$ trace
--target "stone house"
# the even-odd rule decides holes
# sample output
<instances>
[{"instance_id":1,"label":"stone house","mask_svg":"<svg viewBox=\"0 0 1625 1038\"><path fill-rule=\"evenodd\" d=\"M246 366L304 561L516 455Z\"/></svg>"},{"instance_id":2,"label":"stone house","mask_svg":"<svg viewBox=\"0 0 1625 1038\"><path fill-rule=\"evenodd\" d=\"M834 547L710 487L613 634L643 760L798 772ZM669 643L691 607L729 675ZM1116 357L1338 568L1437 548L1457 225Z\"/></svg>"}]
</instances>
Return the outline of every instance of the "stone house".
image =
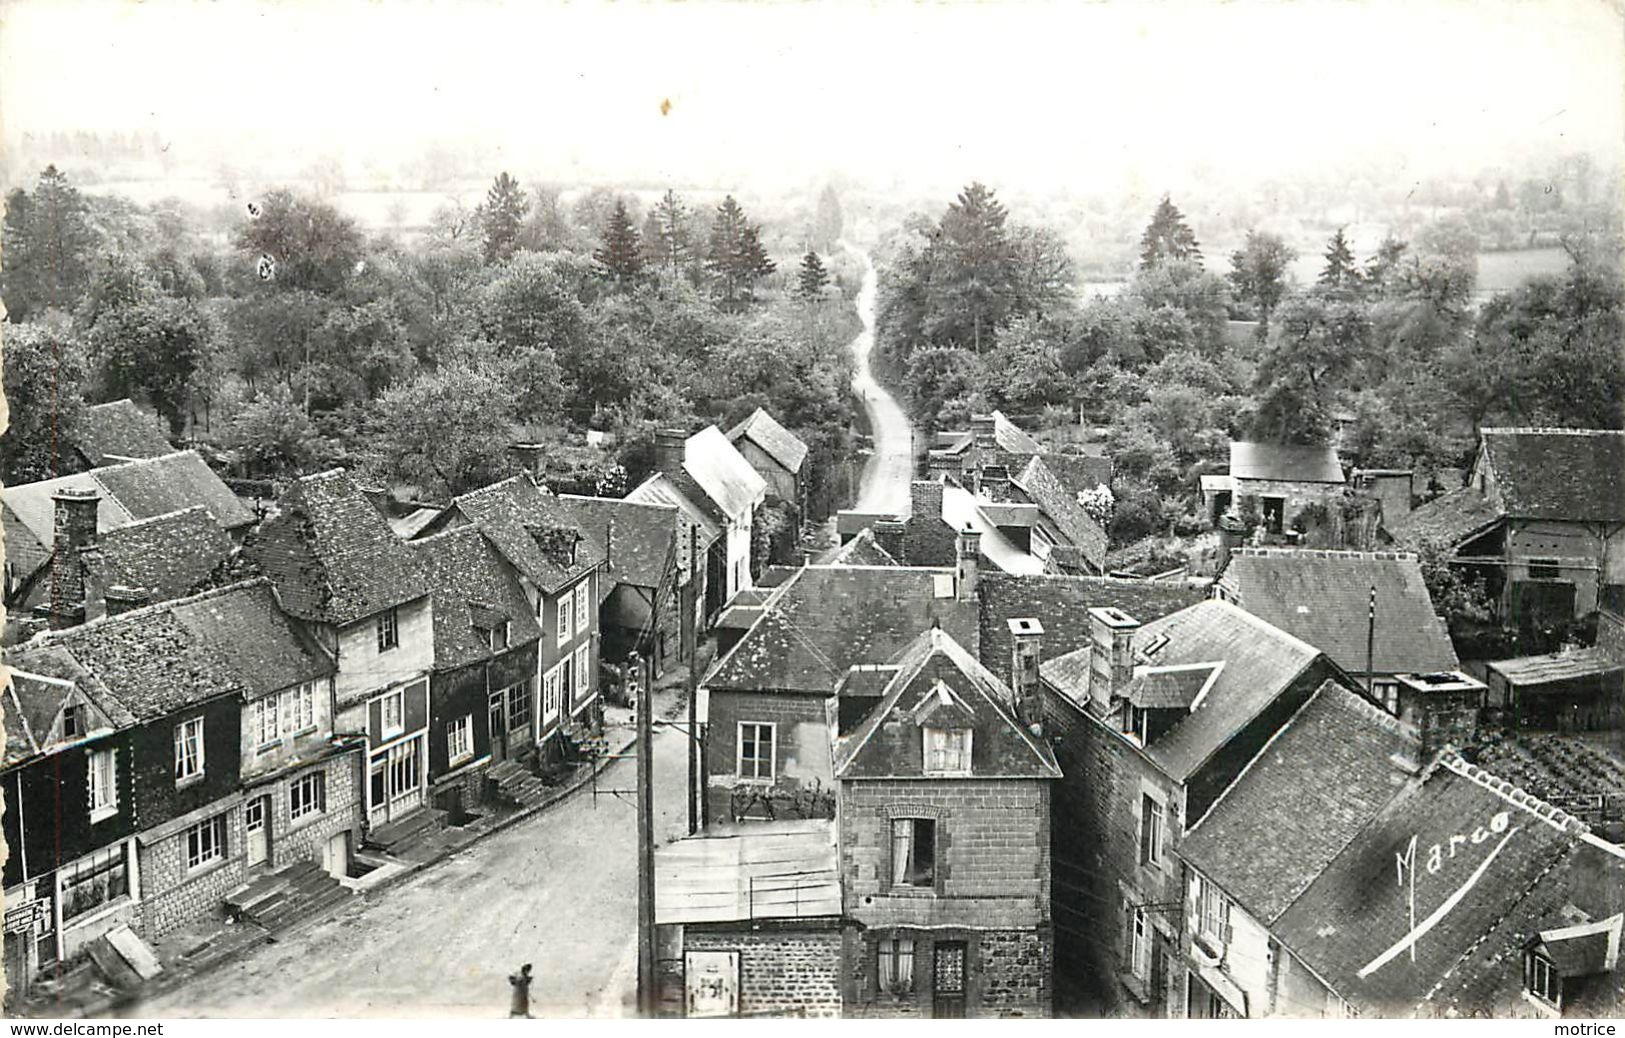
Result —
<instances>
[{"instance_id":1,"label":"stone house","mask_svg":"<svg viewBox=\"0 0 1625 1038\"><path fill-rule=\"evenodd\" d=\"M772 417L765 409L757 408L751 415L727 432L727 438L767 485L767 499L782 502L792 509L798 524L806 515L809 468L807 464L808 447L802 440Z\"/></svg>"},{"instance_id":2,"label":"stone house","mask_svg":"<svg viewBox=\"0 0 1625 1038\"><path fill-rule=\"evenodd\" d=\"M1451 551L1455 565L1484 578L1506 624L1536 629L1583 616L1610 604L1617 613L1625 601L1625 431L1610 430L1521 428L1485 428L1466 485L1427 503L1386 528L1395 541L1409 548L1431 543Z\"/></svg>"},{"instance_id":3,"label":"stone house","mask_svg":"<svg viewBox=\"0 0 1625 1038\"><path fill-rule=\"evenodd\" d=\"M1174 980L1184 883L1176 855L1183 837L1312 694L1327 680L1349 681L1322 652L1228 603L1209 599L1143 625L1121 609L1100 606L1090 610L1091 645L1041 663L1049 728L1061 737L1055 752L1068 772L1056 796L1065 798L1063 817L1073 837L1065 861L1057 864L1058 887L1067 891L1068 929L1090 936L1069 951L1071 973L1095 980L1094 996L1104 1009L1143 1015L1165 1005Z\"/></svg>"},{"instance_id":4,"label":"stone house","mask_svg":"<svg viewBox=\"0 0 1625 1038\"><path fill-rule=\"evenodd\" d=\"M334 727L366 735L368 762L365 804L369 829L396 823L426 806L428 786L429 686L434 660L434 618L430 584L419 557L394 535L388 524L344 470L333 470L296 479L278 502L277 512L263 520L243 544L243 562L272 580L283 611L302 622L338 664L334 680Z\"/></svg>"},{"instance_id":5,"label":"stone house","mask_svg":"<svg viewBox=\"0 0 1625 1038\"><path fill-rule=\"evenodd\" d=\"M920 633L875 682L879 699L861 722L838 740L834 768L840 785L838 822L843 912L844 1006L851 1016L979 1017L1050 1016L1052 1009L1052 921L1050 912L1049 793L1060 772L1039 724L1036 655L1013 691L940 627Z\"/></svg>"},{"instance_id":6,"label":"stone house","mask_svg":"<svg viewBox=\"0 0 1625 1038\"><path fill-rule=\"evenodd\" d=\"M833 812L834 776L826 701L842 694L852 667L887 663L922 631L937 623L972 646L976 637L976 553L969 538L958 570L887 566L809 566L795 571L763 601L757 620L702 681L697 709L703 726L706 817L715 821L807 815L829 817Z\"/></svg>"},{"instance_id":7,"label":"stone house","mask_svg":"<svg viewBox=\"0 0 1625 1038\"><path fill-rule=\"evenodd\" d=\"M1231 441L1228 478L1203 481L1205 513L1217 517L1230 510L1243 511L1255 506L1266 533L1281 535L1308 506L1334 507L1343 494L1347 482L1333 445L1310 446L1240 441Z\"/></svg>"},{"instance_id":8,"label":"stone house","mask_svg":"<svg viewBox=\"0 0 1625 1038\"><path fill-rule=\"evenodd\" d=\"M431 585L434 604L434 668L430 680L428 758L429 783L437 807L453 812L484 800L486 771L508 757L506 718L532 713L541 628L517 576L477 526L461 526L408 543L422 562Z\"/></svg>"},{"instance_id":9,"label":"stone house","mask_svg":"<svg viewBox=\"0 0 1625 1038\"><path fill-rule=\"evenodd\" d=\"M603 600L604 548L594 529L581 529L574 508L535 482L529 474L522 474L455 498L451 507L420 533L421 538L469 524L477 527L513 571L540 631L534 673L509 689L499 718L496 696L492 696L489 722L494 733L492 753L504 758L522 755L570 726L594 724L599 700L599 607Z\"/></svg>"},{"instance_id":10,"label":"stone house","mask_svg":"<svg viewBox=\"0 0 1625 1038\"><path fill-rule=\"evenodd\" d=\"M1371 689L1372 695L1392 713L1398 714L1399 674L1428 674L1454 670L1460 665L1444 621L1436 615L1415 553L1367 552L1266 548L1236 549L1213 589L1214 597L1235 604L1276 627L1324 650L1343 671Z\"/></svg>"},{"instance_id":11,"label":"stone house","mask_svg":"<svg viewBox=\"0 0 1625 1038\"><path fill-rule=\"evenodd\" d=\"M610 587L599 608L603 659L620 661L633 651L653 662L658 677L668 665L687 661L693 653L694 635L692 624L684 625L686 593L697 573L679 572L679 556L698 560L699 527L686 524L688 542L679 553L680 512L676 507L619 499L562 495L560 500L575 511L578 528L596 531L606 549L607 564L603 582Z\"/></svg>"}]
</instances>

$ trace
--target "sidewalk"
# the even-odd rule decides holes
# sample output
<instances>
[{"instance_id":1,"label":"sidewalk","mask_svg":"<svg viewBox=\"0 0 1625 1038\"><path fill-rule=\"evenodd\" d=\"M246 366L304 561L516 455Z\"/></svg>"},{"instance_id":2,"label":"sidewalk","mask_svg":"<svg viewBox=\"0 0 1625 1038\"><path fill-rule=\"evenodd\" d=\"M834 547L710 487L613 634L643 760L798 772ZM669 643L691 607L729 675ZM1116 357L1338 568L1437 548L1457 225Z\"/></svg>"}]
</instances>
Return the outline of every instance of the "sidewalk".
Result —
<instances>
[{"instance_id":1,"label":"sidewalk","mask_svg":"<svg viewBox=\"0 0 1625 1038\"><path fill-rule=\"evenodd\" d=\"M64 976L60 984L48 980L36 984L28 999L15 1008L17 1016L54 1018L118 1015L139 1010L139 1003L176 990L199 975L226 964L254 948L285 939L358 903L354 897L314 912L273 933L251 923L209 918L150 945L164 970L134 991L117 991L103 982L95 969L84 964ZM637 734L631 709L606 705L604 731L607 743L605 755L579 767L541 801L515 809L483 804L481 816L463 827L433 825L393 848L389 855L367 853L366 858L388 862L373 874L376 880L355 891L357 899L375 897L423 870L448 859L481 840L533 818L595 781L595 777L636 746ZM654 704L657 718L676 718L686 711L686 667L670 669L656 685Z\"/></svg>"}]
</instances>

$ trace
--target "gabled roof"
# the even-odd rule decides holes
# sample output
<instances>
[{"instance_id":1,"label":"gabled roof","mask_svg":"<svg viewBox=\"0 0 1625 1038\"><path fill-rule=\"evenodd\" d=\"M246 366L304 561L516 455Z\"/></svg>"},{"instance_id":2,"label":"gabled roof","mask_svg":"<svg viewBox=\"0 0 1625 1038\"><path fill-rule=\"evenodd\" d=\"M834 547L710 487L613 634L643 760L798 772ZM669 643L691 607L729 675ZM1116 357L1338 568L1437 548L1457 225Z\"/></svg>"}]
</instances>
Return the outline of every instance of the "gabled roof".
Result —
<instances>
[{"instance_id":1,"label":"gabled roof","mask_svg":"<svg viewBox=\"0 0 1625 1038\"><path fill-rule=\"evenodd\" d=\"M1488 663L1487 668L1520 689L1534 689L1543 685L1556 684L1618 672L1625 672L1625 661L1617 660L1603 647L1590 647L1533 656L1512 658Z\"/></svg>"},{"instance_id":2,"label":"gabled roof","mask_svg":"<svg viewBox=\"0 0 1625 1038\"><path fill-rule=\"evenodd\" d=\"M876 541L872 527L866 527L840 548L826 562L830 565L865 566L897 566L901 564Z\"/></svg>"},{"instance_id":3,"label":"gabled roof","mask_svg":"<svg viewBox=\"0 0 1625 1038\"><path fill-rule=\"evenodd\" d=\"M986 573L979 577L977 592L979 605L980 659L998 673L1008 668L1012 646L1008 620L1029 617L1039 619L1045 632L1041 646L1042 658L1047 662L1090 644L1089 608L1117 607L1145 624L1203 600L1204 592L1176 583L1104 577Z\"/></svg>"},{"instance_id":4,"label":"gabled roof","mask_svg":"<svg viewBox=\"0 0 1625 1038\"><path fill-rule=\"evenodd\" d=\"M1077 494L1084 491L1092 491L1102 485L1110 486L1112 475L1112 462L1109 457L1097 455L1045 452L1040 456L1065 491L1075 499Z\"/></svg>"},{"instance_id":5,"label":"gabled roof","mask_svg":"<svg viewBox=\"0 0 1625 1038\"><path fill-rule=\"evenodd\" d=\"M1396 543L1414 548L1430 542L1448 548L1454 547L1491 527L1503 517L1501 510L1475 487L1462 487L1447 493L1390 522L1385 521L1384 526Z\"/></svg>"},{"instance_id":6,"label":"gabled roof","mask_svg":"<svg viewBox=\"0 0 1625 1038\"><path fill-rule=\"evenodd\" d=\"M174 452L163 425L157 417L141 409L131 399L125 399L88 406L83 412L74 432L75 446L93 467L125 460L159 457Z\"/></svg>"},{"instance_id":7,"label":"gabled roof","mask_svg":"<svg viewBox=\"0 0 1625 1038\"><path fill-rule=\"evenodd\" d=\"M1197 819L1181 840L1176 852L1266 926L1272 924L1398 792L1408 776L1401 760L1416 760L1420 747L1414 732L1354 693L1328 680L1270 741L1203 818Z\"/></svg>"},{"instance_id":8,"label":"gabled roof","mask_svg":"<svg viewBox=\"0 0 1625 1038\"><path fill-rule=\"evenodd\" d=\"M655 850L656 923L661 925L840 916L842 908L838 861L833 822L826 819L758 822L736 833L696 836L674 841Z\"/></svg>"},{"instance_id":9,"label":"gabled roof","mask_svg":"<svg viewBox=\"0 0 1625 1038\"><path fill-rule=\"evenodd\" d=\"M425 596L430 589L418 559L395 535L387 523L344 470L333 470L297 479L280 500L278 513L264 520L244 544L244 555L276 583L284 608L293 616L316 622L346 625Z\"/></svg>"},{"instance_id":10,"label":"gabled roof","mask_svg":"<svg viewBox=\"0 0 1625 1038\"><path fill-rule=\"evenodd\" d=\"M96 549L81 556L93 573L100 566L100 582L104 589L119 585L150 590L152 603L185 596L203 584L212 572L231 555L233 544L231 537L216 524L204 506L196 507L140 521L110 531L99 538Z\"/></svg>"},{"instance_id":11,"label":"gabled roof","mask_svg":"<svg viewBox=\"0 0 1625 1038\"><path fill-rule=\"evenodd\" d=\"M1040 443L1013 423L1001 411L993 410L995 440L1000 450L1015 454L1030 455L1040 453L1043 449Z\"/></svg>"},{"instance_id":12,"label":"gabled roof","mask_svg":"<svg viewBox=\"0 0 1625 1038\"><path fill-rule=\"evenodd\" d=\"M1063 536L1081 551L1093 570L1102 571L1106 568L1107 534L1103 527L1082 508L1074 494L1068 492L1049 467L1045 456L1034 456L1014 481L1053 522Z\"/></svg>"},{"instance_id":13,"label":"gabled roof","mask_svg":"<svg viewBox=\"0 0 1625 1038\"><path fill-rule=\"evenodd\" d=\"M493 650L485 633L502 621L508 622L508 645L513 648L539 639L542 633L522 588L497 551L477 526L462 526L410 543L410 549L420 558L433 591L434 631L434 669L444 672L504 655L509 649Z\"/></svg>"},{"instance_id":14,"label":"gabled roof","mask_svg":"<svg viewBox=\"0 0 1625 1038\"><path fill-rule=\"evenodd\" d=\"M1229 598L1256 616L1326 652L1340 668L1359 675L1367 671L1368 618L1375 590L1375 635L1372 644L1372 672L1379 674L1426 673L1455 670L1460 665L1444 622L1436 615L1415 554L1392 552L1364 552L1260 548L1234 550L1218 585Z\"/></svg>"},{"instance_id":15,"label":"gabled roof","mask_svg":"<svg viewBox=\"0 0 1625 1038\"><path fill-rule=\"evenodd\" d=\"M683 469L705 495L720 517L732 521L747 515L765 496L766 482L714 424L689 437L685 443Z\"/></svg>"},{"instance_id":16,"label":"gabled roof","mask_svg":"<svg viewBox=\"0 0 1625 1038\"><path fill-rule=\"evenodd\" d=\"M686 475L676 479L666 473L656 472L628 494L626 500L634 502L672 507L679 512L679 561L686 559L691 528L697 528L698 547L704 552L722 536L722 525L701 502L704 496Z\"/></svg>"},{"instance_id":17,"label":"gabled roof","mask_svg":"<svg viewBox=\"0 0 1625 1038\"><path fill-rule=\"evenodd\" d=\"M1622 925L1625 921L1625 915L1616 913L1608 919L1539 931L1539 945L1564 977L1584 977L1615 970L1618 963Z\"/></svg>"},{"instance_id":18,"label":"gabled roof","mask_svg":"<svg viewBox=\"0 0 1625 1038\"><path fill-rule=\"evenodd\" d=\"M1625 522L1625 431L1582 429L1482 428L1482 459L1490 465L1507 515L1519 518L1537 518L1572 521Z\"/></svg>"},{"instance_id":19,"label":"gabled roof","mask_svg":"<svg viewBox=\"0 0 1625 1038\"><path fill-rule=\"evenodd\" d=\"M1313 647L1230 604L1211 599L1142 626L1133 639L1136 650L1168 638L1146 663L1157 666L1215 662L1225 663L1213 685L1191 713L1145 748L1146 754L1176 781L1184 781L1275 699L1321 654ZM1137 650L1135 662L1143 662Z\"/></svg>"},{"instance_id":20,"label":"gabled roof","mask_svg":"<svg viewBox=\"0 0 1625 1038\"><path fill-rule=\"evenodd\" d=\"M621 499L560 495L560 502L573 511L580 529L596 531L600 542L607 545L610 579L615 582L651 588L659 587L677 558L678 512L677 507Z\"/></svg>"},{"instance_id":21,"label":"gabled roof","mask_svg":"<svg viewBox=\"0 0 1625 1038\"><path fill-rule=\"evenodd\" d=\"M766 603L762 617L719 662L703 684L712 689L830 693L851 665L887 661L935 622L959 639L974 644L977 636L975 604L955 598L952 570L905 567L808 566L796 572Z\"/></svg>"},{"instance_id":22,"label":"gabled roof","mask_svg":"<svg viewBox=\"0 0 1625 1038\"><path fill-rule=\"evenodd\" d=\"M968 526L980 534L979 554L1005 573L1034 574L1043 572L1043 563L1011 542L982 510L976 497L969 491L956 486L948 485L942 488L942 520L955 532L962 531ZM930 516L913 515L909 522L931 522Z\"/></svg>"},{"instance_id":23,"label":"gabled roof","mask_svg":"<svg viewBox=\"0 0 1625 1038\"><path fill-rule=\"evenodd\" d=\"M957 725L969 719L971 730L971 776L978 778L1061 778L1061 772L1048 745L1028 732L1013 716L1010 689L940 628L932 628L919 634L894 660L898 668L882 698L859 727L836 747L834 773L840 780L894 778L926 779L922 727L936 711L953 713Z\"/></svg>"},{"instance_id":24,"label":"gabled roof","mask_svg":"<svg viewBox=\"0 0 1625 1038\"><path fill-rule=\"evenodd\" d=\"M1341 997L1371 1015L1411 1015L1440 985L1460 980L1463 961L1501 921L1521 913L1517 904L1570 848L1584 830L1580 822L1449 756L1422 782L1407 785L1342 849L1274 923L1274 934ZM1396 860L1415 863L1399 870Z\"/></svg>"},{"instance_id":25,"label":"gabled roof","mask_svg":"<svg viewBox=\"0 0 1625 1038\"><path fill-rule=\"evenodd\" d=\"M576 509L534 482L529 476L522 474L454 498L454 508L481 529L507 561L534 584L549 594L604 563L600 530L581 527Z\"/></svg>"},{"instance_id":26,"label":"gabled roof","mask_svg":"<svg viewBox=\"0 0 1625 1038\"><path fill-rule=\"evenodd\" d=\"M1331 445L1312 446L1240 441L1231 441L1229 474L1235 479L1242 479L1343 484L1345 480L1335 449Z\"/></svg>"},{"instance_id":27,"label":"gabled roof","mask_svg":"<svg viewBox=\"0 0 1625 1038\"><path fill-rule=\"evenodd\" d=\"M729 441L736 444L742 438L748 438L792 474L799 472L808 452L808 447L802 440L783 426L764 409L759 407L748 417L730 430L727 435Z\"/></svg>"}]
</instances>

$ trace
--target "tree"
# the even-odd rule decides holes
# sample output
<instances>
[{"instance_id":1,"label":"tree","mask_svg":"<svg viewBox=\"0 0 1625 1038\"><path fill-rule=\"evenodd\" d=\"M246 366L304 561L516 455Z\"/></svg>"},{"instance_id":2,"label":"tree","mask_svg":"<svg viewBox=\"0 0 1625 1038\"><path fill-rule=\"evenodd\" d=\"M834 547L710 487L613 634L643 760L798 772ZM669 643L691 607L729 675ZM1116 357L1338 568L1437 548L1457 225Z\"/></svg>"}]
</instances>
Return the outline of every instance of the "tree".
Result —
<instances>
[{"instance_id":1,"label":"tree","mask_svg":"<svg viewBox=\"0 0 1625 1038\"><path fill-rule=\"evenodd\" d=\"M41 172L32 195L18 188L7 197L3 228L4 251L0 256L0 293L12 322L22 321L46 309L68 311L76 308L90 280L90 257L98 238L88 222L89 204L53 164Z\"/></svg>"},{"instance_id":2,"label":"tree","mask_svg":"<svg viewBox=\"0 0 1625 1038\"><path fill-rule=\"evenodd\" d=\"M603 232L603 245L592 254L601 275L624 288L634 284L645 276L643 252L638 232L633 225L623 201L617 199Z\"/></svg>"},{"instance_id":3,"label":"tree","mask_svg":"<svg viewBox=\"0 0 1625 1038\"><path fill-rule=\"evenodd\" d=\"M1286 291L1291 265L1297 255L1278 235L1249 230L1243 247L1232 254L1229 277L1236 299L1250 304L1258 320L1265 326Z\"/></svg>"},{"instance_id":4,"label":"tree","mask_svg":"<svg viewBox=\"0 0 1625 1038\"><path fill-rule=\"evenodd\" d=\"M274 385L269 391L244 405L232 422L225 441L239 452L252 475L276 477L303 472L315 457L319 439L308 417L284 387Z\"/></svg>"},{"instance_id":5,"label":"tree","mask_svg":"<svg viewBox=\"0 0 1625 1038\"><path fill-rule=\"evenodd\" d=\"M506 451L515 417L513 388L487 358L458 360L385 392L373 407L374 451L380 467L391 477L419 485L432 494L456 495L494 482L507 473Z\"/></svg>"},{"instance_id":6,"label":"tree","mask_svg":"<svg viewBox=\"0 0 1625 1038\"><path fill-rule=\"evenodd\" d=\"M283 189L269 192L250 212L250 219L238 228L235 239L238 250L252 263L259 264L258 278L270 291L310 291L329 296L341 293L363 256L363 241L356 224L330 205L305 199Z\"/></svg>"},{"instance_id":7,"label":"tree","mask_svg":"<svg viewBox=\"0 0 1625 1038\"><path fill-rule=\"evenodd\" d=\"M1361 276L1351 248L1346 238L1344 228L1339 227L1328 243L1327 251L1324 255L1325 264L1318 278L1318 283L1334 291L1353 293L1359 290L1361 283Z\"/></svg>"},{"instance_id":8,"label":"tree","mask_svg":"<svg viewBox=\"0 0 1625 1038\"><path fill-rule=\"evenodd\" d=\"M84 348L72 333L66 318L59 318L6 327L3 355L4 400L0 408L5 417L5 430L0 436L0 474L7 485L44 480L69 472L76 427L84 410L83 398L88 371Z\"/></svg>"},{"instance_id":9,"label":"tree","mask_svg":"<svg viewBox=\"0 0 1625 1038\"><path fill-rule=\"evenodd\" d=\"M1389 235L1380 243L1376 252L1366 266L1363 279L1371 293L1380 296L1386 295L1396 290L1401 265L1409 246L1405 241Z\"/></svg>"},{"instance_id":10,"label":"tree","mask_svg":"<svg viewBox=\"0 0 1625 1038\"><path fill-rule=\"evenodd\" d=\"M736 308L741 302L741 292L754 299L754 283L773 271L776 267L767 256L761 243L758 229L749 222L739 204L729 194L718 207L712 225L705 262L706 269L718 286L724 308Z\"/></svg>"},{"instance_id":11,"label":"tree","mask_svg":"<svg viewBox=\"0 0 1625 1038\"><path fill-rule=\"evenodd\" d=\"M521 232L530 203L517 181L504 171L494 181L488 192L481 213L481 226L484 258L489 265L509 260L519 247Z\"/></svg>"},{"instance_id":12,"label":"tree","mask_svg":"<svg viewBox=\"0 0 1625 1038\"><path fill-rule=\"evenodd\" d=\"M104 392L109 396L143 396L168 421L173 438L181 437L195 396L201 389L214 360L216 335L213 321L194 303L156 294L132 304L104 312L89 332L90 350L96 362Z\"/></svg>"},{"instance_id":13,"label":"tree","mask_svg":"<svg viewBox=\"0 0 1625 1038\"><path fill-rule=\"evenodd\" d=\"M929 299L932 318L926 330L936 342L982 351L985 341L1012 311L1016 285L1016 253L1005 228L1007 213L990 188L976 181L963 190L943 215L930 248L930 272Z\"/></svg>"},{"instance_id":14,"label":"tree","mask_svg":"<svg viewBox=\"0 0 1625 1038\"><path fill-rule=\"evenodd\" d=\"M1421 574L1435 613L1444 619L1451 634L1458 637L1472 632L1474 628L1492 622L1496 608L1482 577L1469 577L1450 565L1451 547L1431 542L1419 544L1418 559Z\"/></svg>"},{"instance_id":15,"label":"tree","mask_svg":"<svg viewBox=\"0 0 1625 1038\"><path fill-rule=\"evenodd\" d=\"M803 299L810 300L820 299L830 280L827 272L817 252L810 248L803 258L798 277L798 293Z\"/></svg>"},{"instance_id":16,"label":"tree","mask_svg":"<svg viewBox=\"0 0 1625 1038\"><path fill-rule=\"evenodd\" d=\"M1047 227L1017 225L1012 229L1010 237L1014 256L1012 312L1019 314L1030 313L1045 317L1075 312L1077 305L1074 265L1061 237Z\"/></svg>"},{"instance_id":17,"label":"tree","mask_svg":"<svg viewBox=\"0 0 1625 1038\"><path fill-rule=\"evenodd\" d=\"M1254 430L1256 438L1285 443L1323 443L1330 432L1330 413L1339 392L1348 387L1367 357L1370 340L1369 320L1362 305L1309 291L1288 297L1279 308L1266 352L1259 365L1255 383L1260 399Z\"/></svg>"},{"instance_id":18,"label":"tree","mask_svg":"<svg viewBox=\"0 0 1625 1038\"><path fill-rule=\"evenodd\" d=\"M826 185L818 198L813 227L813 243L818 250L829 252L834 250L843 232L843 216L838 197L832 185Z\"/></svg>"},{"instance_id":19,"label":"tree","mask_svg":"<svg viewBox=\"0 0 1625 1038\"><path fill-rule=\"evenodd\" d=\"M689 268L693 261L693 246L688 233L689 211L674 191L668 189L654 208L651 214L658 228L658 237L648 242L658 257L658 262L673 274Z\"/></svg>"},{"instance_id":20,"label":"tree","mask_svg":"<svg viewBox=\"0 0 1625 1038\"><path fill-rule=\"evenodd\" d=\"M1141 269L1148 269L1167 260L1192 260L1200 267L1202 259L1199 243L1180 211L1171 201L1170 196L1164 195L1141 239Z\"/></svg>"}]
</instances>

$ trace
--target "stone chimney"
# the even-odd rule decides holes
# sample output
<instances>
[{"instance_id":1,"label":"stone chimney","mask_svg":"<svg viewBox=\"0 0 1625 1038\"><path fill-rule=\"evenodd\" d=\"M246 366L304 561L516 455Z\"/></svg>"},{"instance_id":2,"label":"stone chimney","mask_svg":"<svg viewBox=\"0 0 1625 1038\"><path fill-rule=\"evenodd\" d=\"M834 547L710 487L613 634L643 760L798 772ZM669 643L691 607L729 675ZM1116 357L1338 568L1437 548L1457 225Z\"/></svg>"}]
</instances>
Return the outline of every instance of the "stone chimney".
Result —
<instances>
[{"instance_id":1,"label":"stone chimney","mask_svg":"<svg viewBox=\"0 0 1625 1038\"><path fill-rule=\"evenodd\" d=\"M521 472L527 473L537 479L542 477L545 449L545 445L536 443L513 443L508 446L508 453Z\"/></svg>"},{"instance_id":2,"label":"stone chimney","mask_svg":"<svg viewBox=\"0 0 1625 1038\"><path fill-rule=\"evenodd\" d=\"M956 583L958 599L963 602L975 601L978 576L981 534L968 526L957 537L957 570Z\"/></svg>"},{"instance_id":3,"label":"stone chimney","mask_svg":"<svg viewBox=\"0 0 1625 1038\"><path fill-rule=\"evenodd\" d=\"M928 453L927 462L927 471L930 478L935 481L940 481L949 475L960 476L960 462L958 457L945 451L933 450Z\"/></svg>"},{"instance_id":4,"label":"stone chimney","mask_svg":"<svg viewBox=\"0 0 1625 1038\"><path fill-rule=\"evenodd\" d=\"M1011 477L1008 467L1003 465L984 465L981 470L981 490L986 497L994 501L1009 501L1011 494Z\"/></svg>"},{"instance_id":5,"label":"stone chimney","mask_svg":"<svg viewBox=\"0 0 1625 1038\"><path fill-rule=\"evenodd\" d=\"M995 418L990 414L985 415L973 415L971 419L971 429L975 447L981 450L988 451L995 450L997 446L995 431Z\"/></svg>"},{"instance_id":6,"label":"stone chimney","mask_svg":"<svg viewBox=\"0 0 1625 1038\"><path fill-rule=\"evenodd\" d=\"M123 585L114 585L107 588L104 593L107 616L115 616L151 604L153 594L152 589L134 587Z\"/></svg>"},{"instance_id":7,"label":"stone chimney","mask_svg":"<svg viewBox=\"0 0 1625 1038\"><path fill-rule=\"evenodd\" d=\"M1089 689L1092 706L1100 716L1110 713L1114 699L1125 692L1133 674L1132 639L1141 624L1119 608L1108 607L1089 608L1091 641Z\"/></svg>"},{"instance_id":8,"label":"stone chimney","mask_svg":"<svg viewBox=\"0 0 1625 1038\"><path fill-rule=\"evenodd\" d=\"M62 488L54 493L53 555L51 559L49 612L53 628L71 627L83 621L85 612L85 575L79 551L96 545L99 496L95 489Z\"/></svg>"},{"instance_id":9,"label":"stone chimney","mask_svg":"<svg viewBox=\"0 0 1625 1038\"><path fill-rule=\"evenodd\" d=\"M913 480L910 485L910 506L911 518L926 523L941 519L943 515L944 484L936 480Z\"/></svg>"},{"instance_id":10,"label":"stone chimney","mask_svg":"<svg viewBox=\"0 0 1625 1038\"><path fill-rule=\"evenodd\" d=\"M1218 544L1215 568L1215 577L1222 575L1233 552L1245 544L1247 531L1245 525L1241 519L1233 514L1227 513L1218 518Z\"/></svg>"},{"instance_id":11,"label":"stone chimney","mask_svg":"<svg viewBox=\"0 0 1625 1038\"><path fill-rule=\"evenodd\" d=\"M656 468L662 473L674 474L681 470L685 457L686 434L680 429L657 429L655 451Z\"/></svg>"},{"instance_id":12,"label":"stone chimney","mask_svg":"<svg viewBox=\"0 0 1625 1038\"><path fill-rule=\"evenodd\" d=\"M1042 699L1039 681L1039 670L1041 643L1044 632L1042 625L1036 618L1012 618L1007 621L1012 641L1010 680L1017 720L1036 736L1042 736Z\"/></svg>"},{"instance_id":13,"label":"stone chimney","mask_svg":"<svg viewBox=\"0 0 1625 1038\"><path fill-rule=\"evenodd\" d=\"M1397 675L1397 711L1399 718L1417 729L1421 740L1421 759L1418 763L1425 768L1442 752L1448 749L1464 750L1476 743L1480 712L1485 702L1487 687L1481 682L1461 672Z\"/></svg>"}]
</instances>

